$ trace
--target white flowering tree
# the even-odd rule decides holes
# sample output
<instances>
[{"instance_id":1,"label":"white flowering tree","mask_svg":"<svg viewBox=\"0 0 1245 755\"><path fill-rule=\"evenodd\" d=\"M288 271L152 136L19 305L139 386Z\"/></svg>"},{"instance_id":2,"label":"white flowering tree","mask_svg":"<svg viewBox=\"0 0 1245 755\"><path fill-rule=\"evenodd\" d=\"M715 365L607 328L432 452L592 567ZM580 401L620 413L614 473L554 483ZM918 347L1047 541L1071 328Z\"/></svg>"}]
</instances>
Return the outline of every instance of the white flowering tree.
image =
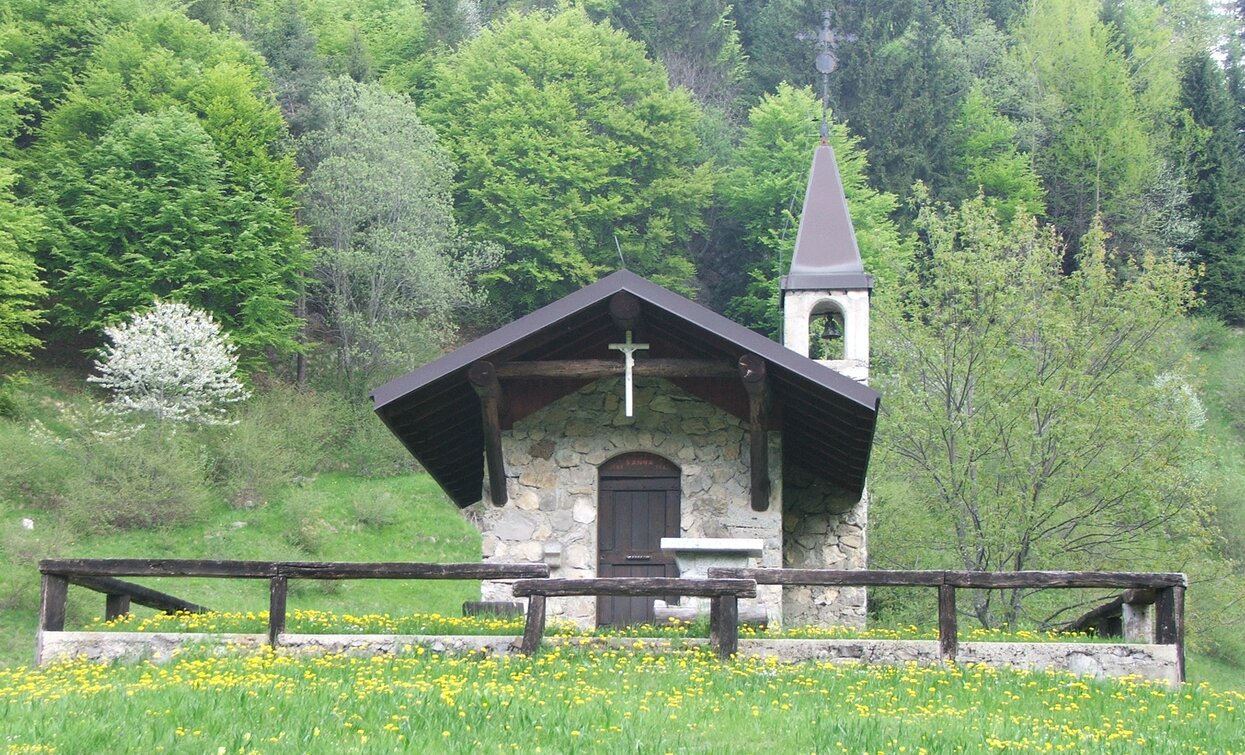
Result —
<instances>
[{"instance_id":1,"label":"white flowering tree","mask_svg":"<svg viewBox=\"0 0 1245 755\"><path fill-rule=\"evenodd\" d=\"M111 343L102 348L102 358L94 364L99 374L87 379L113 391L112 405L123 412L149 414L159 421L204 424L225 424L229 406L247 398L250 394L238 379L235 349L210 314L182 303L157 300L151 311L132 315L124 324L104 329Z\"/></svg>"}]
</instances>

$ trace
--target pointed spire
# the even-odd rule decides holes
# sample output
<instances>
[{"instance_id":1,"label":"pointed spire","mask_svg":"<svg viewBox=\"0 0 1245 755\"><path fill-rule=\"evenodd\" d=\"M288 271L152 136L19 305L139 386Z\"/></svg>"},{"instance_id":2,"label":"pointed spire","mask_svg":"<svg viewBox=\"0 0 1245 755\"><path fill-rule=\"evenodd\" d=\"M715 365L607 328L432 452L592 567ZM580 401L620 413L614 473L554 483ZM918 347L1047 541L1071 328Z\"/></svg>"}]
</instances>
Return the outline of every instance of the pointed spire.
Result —
<instances>
[{"instance_id":1,"label":"pointed spire","mask_svg":"<svg viewBox=\"0 0 1245 755\"><path fill-rule=\"evenodd\" d=\"M864 271L833 149L824 137L815 151L789 275L781 280L781 289L786 290L872 289L872 278Z\"/></svg>"}]
</instances>

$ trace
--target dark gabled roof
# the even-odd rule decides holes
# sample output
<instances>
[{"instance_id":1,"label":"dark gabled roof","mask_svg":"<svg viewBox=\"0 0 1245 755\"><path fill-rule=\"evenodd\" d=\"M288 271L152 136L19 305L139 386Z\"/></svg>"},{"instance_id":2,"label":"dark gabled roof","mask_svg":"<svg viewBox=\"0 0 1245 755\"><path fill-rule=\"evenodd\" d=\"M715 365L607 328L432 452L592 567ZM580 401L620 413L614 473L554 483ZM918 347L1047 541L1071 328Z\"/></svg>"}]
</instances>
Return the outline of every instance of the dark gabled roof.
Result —
<instances>
[{"instance_id":1,"label":"dark gabled roof","mask_svg":"<svg viewBox=\"0 0 1245 755\"><path fill-rule=\"evenodd\" d=\"M815 150L789 274L781 280L781 289L788 290L872 289L872 278L865 273L856 240L844 190L832 147L824 141Z\"/></svg>"},{"instance_id":2,"label":"dark gabled roof","mask_svg":"<svg viewBox=\"0 0 1245 755\"><path fill-rule=\"evenodd\" d=\"M608 311L610 296L625 291L640 299L644 337L653 346L644 356L737 361L742 354L755 353L767 361L772 396L771 429L782 429L784 459L801 465L857 497L863 490L880 398L875 391L631 272L620 271L503 327L427 365L376 388L372 394L377 414L456 503L464 507L481 499L483 486L483 433L480 401L467 380L467 369L477 361L503 362L581 358L621 358L606 346L619 337ZM747 418L741 380L675 380L671 382ZM580 387L584 381L507 381L507 394L528 393L527 401L509 401L533 411L533 401L547 403Z\"/></svg>"}]
</instances>

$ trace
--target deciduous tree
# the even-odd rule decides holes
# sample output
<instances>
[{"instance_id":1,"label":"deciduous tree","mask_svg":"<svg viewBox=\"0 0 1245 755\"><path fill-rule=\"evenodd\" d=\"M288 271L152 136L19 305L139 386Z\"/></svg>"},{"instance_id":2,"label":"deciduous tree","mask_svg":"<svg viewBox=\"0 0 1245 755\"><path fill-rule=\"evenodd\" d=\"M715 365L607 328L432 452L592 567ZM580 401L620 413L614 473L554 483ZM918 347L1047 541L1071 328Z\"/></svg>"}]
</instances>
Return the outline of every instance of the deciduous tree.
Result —
<instances>
[{"instance_id":1,"label":"deciduous tree","mask_svg":"<svg viewBox=\"0 0 1245 755\"><path fill-rule=\"evenodd\" d=\"M302 137L300 148L311 168L308 174L304 213L316 250L316 298L337 344L340 370L350 385L365 385L394 370L412 368L453 341L459 317L485 300L475 277L498 261L496 253L461 238L452 215L451 198L453 163L431 128L421 121L412 102L375 84L360 84L343 77L327 84L314 99L320 127Z\"/></svg>"},{"instance_id":2,"label":"deciduous tree","mask_svg":"<svg viewBox=\"0 0 1245 755\"><path fill-rule=\"evenodd\" d=\"M571 9L552 15L539 12L507 17L468 42L443 65L423 115L448 140L459 167L455 202L463 224L475 236L505 245L508 257L494 278L503 301L517 311L527 311L566 294L620 266L619 247L627 267L661 284L688 291L694 271L685 246L693 232L703 227L702 211L711 199L711 169L697 164L696 106L687 92L669 90L663 69L646 58L642 46L607 25L592 23L582 10Z\"/></svg>"},{"instance_id":3,"label":"deciduous tree","mask_svg":"<svg viewBox=\"0 0 1245 755\"><path fill-rule=\"evenodd\" d=\"M924 245L902 287L876 296L873 381L885 397L877 459L872 466L871 550L880 564L992 571L1062 569L1178 570L1201 536L1203 493L1193 471L1198 451L1193 411L1178 349L1173 349L1168 329L1192 303L1192 272L1169 260L1147 258L1120 278L1108 263L1100 227L1094 224L1071 275L1061 274L1062 249L1053 232L1021 217L1004 226L980 197L955 210L925 205L918 218ZM985 626L1047 617L1024 614L1026 592L981 591L970 608Z\"/></svg>"},{"instance_id":4,"label":"deciduous tree","mask_svg":"<svg viewBox=\"0 0 1245 755\"><path fill-rule=\"evenodd\" d=\"M262 59L239 39L171 12L143 18L106 38L95 50L81 79L46 121L34 162L38 197L48 208L52 228L44 260L58 304L53 313L57 325L91 332L157 297L176 295L209 311L230 329L251 364L269 350L293 350L298 326L292 312L298 273L303 265L302 238L293 216L297 174L281 115L261 75Z\"/></svg>"}]
</instances>

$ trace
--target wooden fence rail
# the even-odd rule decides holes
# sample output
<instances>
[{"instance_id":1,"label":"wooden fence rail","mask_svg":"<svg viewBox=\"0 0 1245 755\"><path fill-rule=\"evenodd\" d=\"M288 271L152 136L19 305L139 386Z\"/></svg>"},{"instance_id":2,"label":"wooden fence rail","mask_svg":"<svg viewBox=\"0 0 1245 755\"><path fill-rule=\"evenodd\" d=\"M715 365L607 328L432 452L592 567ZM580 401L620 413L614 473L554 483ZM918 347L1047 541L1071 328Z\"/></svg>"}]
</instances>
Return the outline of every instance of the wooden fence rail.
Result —
<instances>
[{"instance_id":1,"label":"wooden fence rail","mask_svg":"<svg viewBox=\"0 0 1245 755\"><path fill-rule=\"evenodd\" d=\"M285 631L289 579L341 580L348 579L462 580L506 580L549 577L549 567L544 564L382 562L378 563L332 562L286 562L171 559L49 559L39 563L42 579L38 631L63 631L68 587L71 583L106 595L105 614L108 621L128 613L131 603L147 606L169 613L184 611L196 613L207 612L207 608L144 586L120 580L116 577L179 577L261 579L270 580L268 641L275 646L280 635Z\"/></svg>"},{"instance_id":2,"label":"wooden fence rail","mask_svg":"<svg viewBox=\"0 0 1245 755\"><path fill-rule=\"evenodd\" d=\"M976 589L1110 588L1133 591L1138 603L1154 601L1155 613L1154 643L1176 645L1178 675L1181 682L1185 679L1184 638L1184 595L1187 584L1186 575L1178 573L1084 572L1041 571L989 572L924 570L919 571L783 569L710 567L707 572L710 579L752 579L759 585L928 587L938 589L938 634L941 658L953 662L958 652L958 628L955 592L957 588Z\"/></svg>"}]
</instances>

